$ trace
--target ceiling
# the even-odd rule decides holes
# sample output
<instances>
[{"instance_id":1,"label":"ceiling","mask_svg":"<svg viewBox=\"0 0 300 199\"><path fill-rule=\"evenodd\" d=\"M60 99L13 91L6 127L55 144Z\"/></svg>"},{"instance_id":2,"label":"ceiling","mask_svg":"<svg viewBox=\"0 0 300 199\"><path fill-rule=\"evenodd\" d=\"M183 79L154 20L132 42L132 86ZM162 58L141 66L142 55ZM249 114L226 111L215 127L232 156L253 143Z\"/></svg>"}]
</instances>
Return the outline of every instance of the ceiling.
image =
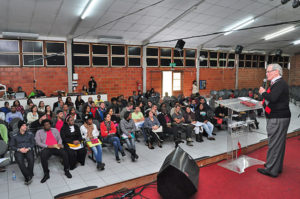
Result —
<instances>
[{"instance_id":1,"label":"ceiling","mask_svg":"<svg viewBox=\"0 0 300 199\"><path fill-rule=\"evenodd\" d=\"M223 31L230 26L242 19L249 17L255 17L255 22L246 27L251 27L276 23L295 20L300 20L300 7L293 9L290 1L286 5L281 5L281 0L201 0L156 0L98 0L94 6L90 15L83 20L80 20L80 15L89 0L0 0L0 32L15 32L38 33L43 38L53 39L71 37L75 40L95 41L100 35L111 36L123 36L123 43L134 44L141 44L150 42L150 45L165 46L175 46L176 41L168 42L152 43L160 41L175 40L192 36L198 36ZM268 41L263 40L264 36L291 25L288 24L278 26L253 29L234 32L226 36L219 34L208 36L197 37L192 39L184 39L186 43L184 47L191 48L199 47L223 50L217 47L225 45L230 49L234 49L237 44L244 46L244 50L252 51L255 50L261 50L267 53L272 53L277 49L282 49L284 54L291 54L300 53L300 45L296 46L290 44L292 41L300 39L300 27L293 31L284 35ZM191 9L197 2L198 6ZM150 5L158 2L158 4L151 6Z\"/></svg>"}]
</instances>

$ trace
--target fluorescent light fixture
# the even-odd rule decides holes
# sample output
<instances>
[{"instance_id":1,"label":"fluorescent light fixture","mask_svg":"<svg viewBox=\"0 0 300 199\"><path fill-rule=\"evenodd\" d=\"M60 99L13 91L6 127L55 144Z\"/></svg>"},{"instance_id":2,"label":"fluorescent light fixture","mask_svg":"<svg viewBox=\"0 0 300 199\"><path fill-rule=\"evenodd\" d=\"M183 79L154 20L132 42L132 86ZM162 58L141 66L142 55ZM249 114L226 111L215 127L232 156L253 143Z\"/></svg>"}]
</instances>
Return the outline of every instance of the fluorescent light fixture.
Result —
<instances>
[{"instance_id":1,"label":"fluorescent light fixture","mask_svg":"<svg viewBox=\"0 0 300 199\"><path fill-rule=\"evenodd\" d=\"M31 33L15 32L2 32L2 36L3 38L16 39L38 39L39 35L40 34Z\"/></svg>"},{"instance_id":2,"label":"fluorescent light fixture","mask_svg":"<svg viewBox=\"0 0 300 199\"><path fill-rule=\"evenodd\" d=\"M300 39L295 41L294 40L293 44L296 45L300 44Z\"/></svg>"},{"instance_id":3,"label":"fluorescent light fixture","mask_svg":"<svg viewBox=\"0 0 300 199\"><path fill-rule=\"evenodd\" d=\"M295 26L292 26L288 27L274 33L266 35L264 38L265 40L269 40L279 36L285 34L294 30L295 30Z\"/></svg>"},{"instance_id":4,"label":"fluorescent light fixture","mask_svg":"<svg viewBox=\"0 0 300 199\"><path fill-rule=\"evenodd\" d=\"M232 33L234 31L241 29L246 26L254 22L256 20L252 17L248 17L250 18L247 18L231 26L227 29L224 31L230 31L228 32L227 32L223 35L228 35Z\"/></svg>"},{"instance_id":5,"label":"fluorescent light fixture","mask_svg":"<svg viewBox=\"0 0 300 199\"><path fill-rule=\"evenodd\" d=\"M83 20L84 19L89 15L90 15L92 9L97 1L98 0L89 0L88 4L86 6L83 11L81 15L81 19Z\"/></svg>"}]
</instances>

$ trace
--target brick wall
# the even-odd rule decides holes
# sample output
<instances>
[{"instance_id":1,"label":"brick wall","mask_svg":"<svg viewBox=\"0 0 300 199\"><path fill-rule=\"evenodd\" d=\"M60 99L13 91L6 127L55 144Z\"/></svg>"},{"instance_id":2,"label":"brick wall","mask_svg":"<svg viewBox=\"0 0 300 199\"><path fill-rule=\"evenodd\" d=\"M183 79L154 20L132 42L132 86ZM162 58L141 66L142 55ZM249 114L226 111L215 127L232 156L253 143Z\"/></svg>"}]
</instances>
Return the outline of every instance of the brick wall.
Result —
<instances>
[{"instance_id":1,"label":"brick wall","mask_svg":"<svg viewBox=\"0 0 300 199\"><path fill-rule=\"evenodd\" d=\"M108 68L98 67L100 68L92 67L94 68L88 67L75 67L75 73L78 73L78 86L77 91L81 91L83 85L86 85L88 88L88 81L90 80L90 76L94 76L94 78L97 83L97 92L107 93L109 101L113 97L118 96L122 94L126 97L132 95L132 91L137 89L137 81L142 84L142 68Z\"/></svg>"},{"instance_id":2,"label":"brick wall","mask_svg":"<svg viewBox=\"0 0 300 199\"><path fill-rule=\"evenodd\" d=\"M25 67L5 68L0 67L0 83L5 85L8 87L12 87L15 92L20 85L28 95L33 89L34 85L33 81L34 79L34 71L35 69L36 88L46 93L46 95L57 94L55 91L58 90L63 90L68 91L67 67L52 68L48 67L38 68L29 68Z\"/></svg>"},{"instance_id":3,"label":"brick wall","mask_svg":"<svg viewBox=\"0 0 300 199\"><path fill-rule=\"evenodd\" d=\"M291 58L290 72L289 76L290 74L289 84L292 85L300 85L300 54L298 54L292 57Z\"/></svg>"}]
</instances>

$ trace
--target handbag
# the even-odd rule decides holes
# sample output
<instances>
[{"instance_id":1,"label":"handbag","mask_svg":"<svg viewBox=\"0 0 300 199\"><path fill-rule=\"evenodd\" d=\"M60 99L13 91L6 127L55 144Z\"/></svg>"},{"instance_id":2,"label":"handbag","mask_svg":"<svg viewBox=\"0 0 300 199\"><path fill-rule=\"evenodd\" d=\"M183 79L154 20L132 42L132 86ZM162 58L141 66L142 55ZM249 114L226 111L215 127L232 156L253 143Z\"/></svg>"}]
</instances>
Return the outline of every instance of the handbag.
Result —
<instances>
[{"instance_id":1,"label":"handbag","mask_svg":"<svg viewBox=\"0 0 300 199\"><path fill-rule=\"evenodd\" d=\"M222 124L223 123L223 119L221 118L215 117L213 118L217 120L217 124Z\"/></svg>"},{"instance_id":2,"label":"handbag","mask_svg":"<svg viewBox=\"0 0 300 199\"><path fill-rule=\"evenodd\" d=\"M93 147L101 144L103 143L97 138L93 139L89 140L91 141L86 142L89 147Z\"/></svg>"}]
</instances>

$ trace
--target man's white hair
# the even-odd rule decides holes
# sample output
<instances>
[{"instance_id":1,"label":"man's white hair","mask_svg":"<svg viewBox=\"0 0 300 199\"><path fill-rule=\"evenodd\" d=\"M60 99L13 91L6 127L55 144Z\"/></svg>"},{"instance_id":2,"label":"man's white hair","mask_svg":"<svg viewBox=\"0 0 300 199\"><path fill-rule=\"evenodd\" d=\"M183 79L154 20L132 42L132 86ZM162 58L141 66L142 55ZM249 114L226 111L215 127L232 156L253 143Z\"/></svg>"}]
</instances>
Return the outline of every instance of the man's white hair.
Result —
<instances>
[{"instance_id":1,"label":"man's white hair","mask_svg":"<svg viewBox=\"0 0 300 199\"><path fill-rule=\"evenodd\" d=\"M272 70L278 70L281 77L283 74L282 68L279 64L275 63L272 63L274 64L269 64L268 67L271 66L272 68Z\"/></svg>"}]
</instances>

